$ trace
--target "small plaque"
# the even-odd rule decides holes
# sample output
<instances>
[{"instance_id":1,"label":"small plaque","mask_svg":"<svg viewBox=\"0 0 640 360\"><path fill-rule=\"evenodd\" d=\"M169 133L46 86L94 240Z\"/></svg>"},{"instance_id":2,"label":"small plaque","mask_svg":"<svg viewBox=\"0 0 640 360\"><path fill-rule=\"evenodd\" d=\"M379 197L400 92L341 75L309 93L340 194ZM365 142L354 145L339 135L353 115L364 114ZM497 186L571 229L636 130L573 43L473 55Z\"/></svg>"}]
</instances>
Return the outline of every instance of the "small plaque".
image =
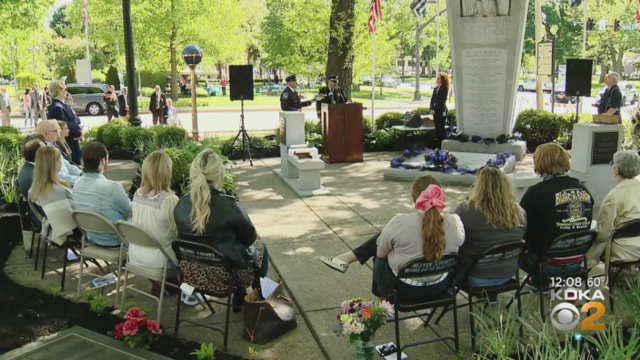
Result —
<instances>
[{"instance_id":1,"label":"small plaque","mask_svg":"<svg viewBox=\"0 0 640 360\"><path fill-rule=\"evenodd\" d=\"M279 122L280 120L280 127L279 125L280 131L280 136L281 144L285 145L286 146L287 145L286 138L286 121L285 117L281 116L280 117Z\"/></svg>"},{"instance_id":2,"label":"small plaque","mask_svg":"<svg viewBox=\"0 0 640 360\"><path fill-rule=\"evenodd\" d=\"M615 131L610 131L608 132L600 132L594 133L591 157L591 165L604 165L608 164L613 160L613 156L618 150L618 146L620 145L619 136L619 132Z\"/></svg>"}]
</instances>

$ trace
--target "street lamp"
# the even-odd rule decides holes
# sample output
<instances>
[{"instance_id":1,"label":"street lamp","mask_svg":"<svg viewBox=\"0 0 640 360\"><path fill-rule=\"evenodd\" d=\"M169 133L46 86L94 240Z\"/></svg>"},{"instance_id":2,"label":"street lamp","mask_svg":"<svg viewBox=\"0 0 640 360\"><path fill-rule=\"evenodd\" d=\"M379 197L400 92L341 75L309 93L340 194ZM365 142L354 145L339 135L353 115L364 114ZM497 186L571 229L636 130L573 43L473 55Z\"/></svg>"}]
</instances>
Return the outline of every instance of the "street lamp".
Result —
<instances>
[{"instance_id":1,"label":"street lamp","mask_svg":"<svg viewBox=\"0 0 640 360\"><path fill-rule=\"evenodd\" d=\"M132 29L131 10L130 0L123 0L123 18L124 40L126 63L127 83L129 91L128 93L129 97L129 121L132 126L140 126L142 122L138 112L138 96L136 91L135 64Z\"/></svg>"},{"instance_id":2,"label":"street lamp","mask_svg":"<svg viewBox=\"0 0 640 360\"><path fill-rule=\"evenodd\" d=\"M16 73L15 58L15 53L16 47L17 46L13 45L9 48L11 48L11 53L12 63L13 73L15 92L15 98L17 102L18 100L18 89Z\"/></svg>"},{"instance_id":3,"label":"street lamp","mask_svg":"<svg viewBox=\"0 0 640 360\"><path fill-rule=\"evenodd\" d=\"M192 108L192 133L194 141L198 141L197 107L197 93L196 95L197 83L196 73L195 71L196 67L201 61L203 56L203 52L198 45L192 44L185 47L182 54L184 62L188 65L191 70L191 86Z\"/></svg>"},{"instance_id":4,"label":"street lamp","mask_svg":"<svg viewBox=\"0 0 640 360\"><path fill-rule=\"evenodd\" d=\"M36 53L39 49L38 45L34 47L32 47L28 48L28 51L32 53L33 67L33 73L37 76L36 63L35 59Z\"/></svg>"}]
</instances>

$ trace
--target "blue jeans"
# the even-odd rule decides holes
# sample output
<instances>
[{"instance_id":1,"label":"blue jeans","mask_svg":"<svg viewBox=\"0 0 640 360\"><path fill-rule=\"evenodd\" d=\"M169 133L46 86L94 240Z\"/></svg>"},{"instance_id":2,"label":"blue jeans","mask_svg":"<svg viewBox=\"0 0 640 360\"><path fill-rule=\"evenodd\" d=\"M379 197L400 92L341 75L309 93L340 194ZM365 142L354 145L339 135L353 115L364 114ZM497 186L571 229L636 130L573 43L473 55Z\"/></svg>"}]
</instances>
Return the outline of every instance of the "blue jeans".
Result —
<instances>
[{"instance_id":1,"label":"blue jeans","mask_svg":"<svg viewBox=\"0 0 640 360\"><path fill-rule=\"evenodd\" d=\"M535 287L543 286L543 287L548 285L548 281L541 282L539 278L539 258L535 253L528 251L520 266L520 268L528 273L531 278L531 282ZM574 264L558 266L547 263L543 265L542 269L545 280L549 277L575 272L579 270L581 262L579 262Z\"/></svg>"}]
</instances>

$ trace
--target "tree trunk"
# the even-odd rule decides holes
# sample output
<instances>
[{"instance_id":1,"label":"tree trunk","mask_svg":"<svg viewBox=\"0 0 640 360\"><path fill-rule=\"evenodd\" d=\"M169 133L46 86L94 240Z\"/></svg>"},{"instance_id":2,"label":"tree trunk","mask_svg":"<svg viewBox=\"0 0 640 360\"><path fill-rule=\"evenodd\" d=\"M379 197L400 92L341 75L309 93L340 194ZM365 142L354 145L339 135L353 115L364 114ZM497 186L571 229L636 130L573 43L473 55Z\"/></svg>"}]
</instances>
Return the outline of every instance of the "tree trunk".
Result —
<instances>
[{"instance_id":1,"label":"tree trunk","mask_svg":"<svg viewBox=\"0 0 640 360\"><path fill-rule=\"evenodd\" d=\"M176 51L177 33L175 21L175 17L171 15L171 21L172 30L170 42L171 66L171 97L174 102L178 100L179 94L178 88L179 80L178 82L177 58ZM171 0L171 13L173 14L175 11L175 0Z\"/></svg>"},{"instance_id":2,"label":"tree trunk","mask_svg":"<svg viewBox=\"0 0 640 360\"><path fill-rule=\"evenodd\" d=\"M402 80L400 81L404 82L405 80L405 58L403 55L402 60L402 73L401 78Z\"/></svg>"},{"instance_id":3,"label":"tree trunk","mask_svg":"<svg viewBox=\"0 0 640 360\"><path fill-rule=\"evenodd\" d=\"M328 51L328 58L325 77L327 78L331 75L339 76L340 81L340 86L343 90L347 98L351 98L351 92L353 67L353 47L355 12L355 0L332 0L332 4L330 20L330 33Z\"/></svg>"},{"instance_id":4,"label":"tree trunk","mask_svg":"<svg viewBox=\"0 0 640 360\"><path fill-rule=\"evenodd\" d=\"M604 83L604 80L610 69L608 65L603 65L601 69L601 72L599 82L600 84Z\"/></svg>"}]
</instances>

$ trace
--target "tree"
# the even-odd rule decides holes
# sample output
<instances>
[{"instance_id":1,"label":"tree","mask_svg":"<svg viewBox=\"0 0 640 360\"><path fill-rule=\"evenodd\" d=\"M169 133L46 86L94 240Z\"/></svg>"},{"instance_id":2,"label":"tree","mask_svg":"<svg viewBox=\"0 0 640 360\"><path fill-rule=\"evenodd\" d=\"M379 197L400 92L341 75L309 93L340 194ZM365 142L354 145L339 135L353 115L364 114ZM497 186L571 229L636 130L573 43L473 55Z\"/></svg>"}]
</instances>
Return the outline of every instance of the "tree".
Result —
<instances>
[{"instance_id":1,"label":"tree","mask_svg":"<svg viewBox=\"0 0 640 360\"><path fill-rule=\"evenodd\" d=\"M353 68L353 56L354 26L355 18L354 14L355 8L355 0L333 0L331 9L328 54L326 73L326 78L332 75L338 76L341 80L343 89L347 98L351 98L351 87Z\"/></svg>"},{"instance_id":2,"label":"tree","mask_svg":"<svg viewBox=\"0 0 640 360\"><path fill-rule=\"evenodd\" d=\"M56 37L48 42L44 50L51 63L53 70L54 78L60 78L67 75L67 82L71 83L76 81L76 60L82 59L86 59L86 46L85 39L79 36L75 36L71 38ZM105 56L94 48L92 49L92 62L94 68L100 69L106 66L107 60Z\"/></svg>"},{"instance_id":3,"label":"tree","mask_svg":"<svg viewBox=\"0 0 640 360\"><path fill-rule=\"evenodd\" d=\"M72 24L67 20L66 15L66 10L67 4L64 4L56 9L51 18L49 25L59 37L66 37L65 32Z\"/></svg>"}]
</instances>

